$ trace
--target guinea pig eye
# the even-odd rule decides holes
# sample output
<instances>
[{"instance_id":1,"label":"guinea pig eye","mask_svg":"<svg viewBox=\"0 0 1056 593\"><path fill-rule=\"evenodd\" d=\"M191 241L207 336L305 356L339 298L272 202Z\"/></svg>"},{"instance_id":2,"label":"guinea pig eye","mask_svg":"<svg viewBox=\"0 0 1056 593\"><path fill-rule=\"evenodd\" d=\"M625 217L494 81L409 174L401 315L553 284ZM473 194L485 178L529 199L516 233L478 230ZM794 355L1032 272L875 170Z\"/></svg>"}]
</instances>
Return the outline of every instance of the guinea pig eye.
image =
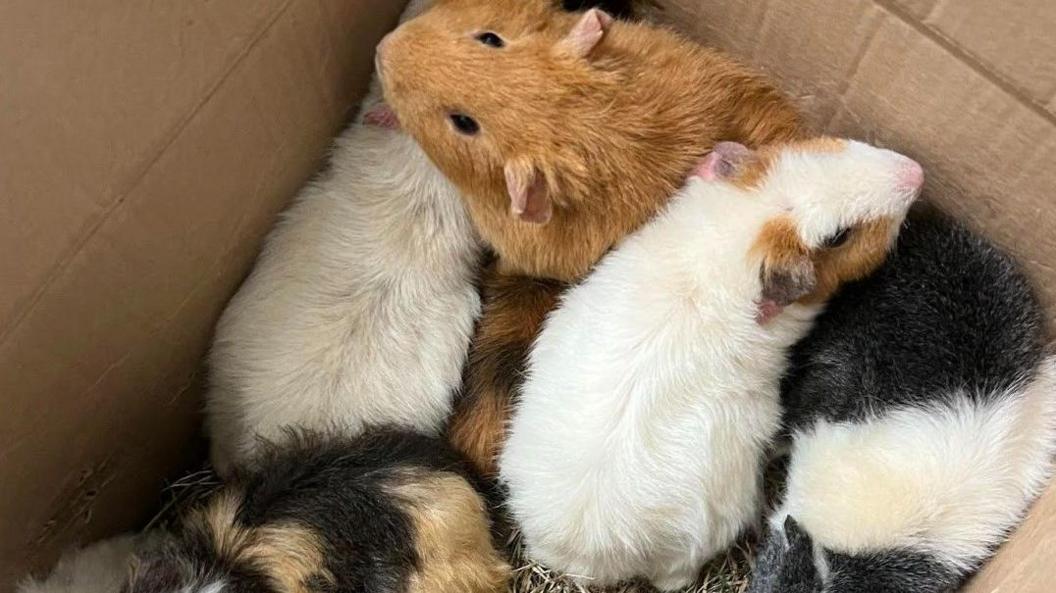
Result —
<instances>
[{"instance_id":1,"label":"guinea pig eye","mask_svg":"<svg viewBox=\"0 0 1056 593\"><path fill-rule=\"evenodd\" d=\"M468 136L476 135L479 131L480 127L476 120L464 114L454 113L449 116L450 120L456 129L461 133Z\"/></svg>"},{"instance_id":2,"label":"guinea pig eye","mask_svg":"<svg viewBox=\"0 0 1056 593\"><path fill-rule=\"evenodd\" d=\"M843 228L838 231L824 240L823 247L829 249L833 249L844 245L850 237L851 231L847 228Z\"/></svg>"},{"instance_id":3,"label":"guinea pig eye","mask_svg":"<svg viewBox=\"0 0 1056 593\"><path fill-rule=\"evenodd\" d=\"M504 40L497 34L491 31L478 34L476 38L478 41L485 45L496 48L502 48L505 44Z\"/></svg>"}]
</instances>

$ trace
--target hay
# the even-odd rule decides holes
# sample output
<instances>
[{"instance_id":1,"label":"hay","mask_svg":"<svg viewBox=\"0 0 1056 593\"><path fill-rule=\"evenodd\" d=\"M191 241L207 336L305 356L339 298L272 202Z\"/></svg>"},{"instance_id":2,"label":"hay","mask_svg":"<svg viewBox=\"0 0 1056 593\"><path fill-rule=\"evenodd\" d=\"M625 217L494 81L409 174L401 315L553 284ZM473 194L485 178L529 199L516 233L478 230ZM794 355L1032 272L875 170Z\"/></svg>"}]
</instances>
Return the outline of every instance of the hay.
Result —
<instances>
[{"instance_id":1,"label":"hay","mask_svg":"<svg viewBox=\"0 0 1056 593\"><path fill-rule=\"evenodd\" d=\"M178 524L180 518L185 511L205 500L222 485L222 480L208 467L189 474L171 483L164 488L162 494L163 501L160 509L141 531L145 533L158 529L167 530L172 528Z\"/></svg>"},{"instance_id":2,"label":"hay","mask_svg":"<svg viewBox=\"0 0 1056 593\"><path fill-rule=\"evenodd\" d=\"M630 582L607 588L585 587L571 580L527 559L519 536L514 535L508 545L514 572L509 589L510 593L655 593L656 589L643 582ZM748 588L753 541L745 539L707 564L695 584L685 589L683 593L744 593Z\"/></svg>"}]
</instances>

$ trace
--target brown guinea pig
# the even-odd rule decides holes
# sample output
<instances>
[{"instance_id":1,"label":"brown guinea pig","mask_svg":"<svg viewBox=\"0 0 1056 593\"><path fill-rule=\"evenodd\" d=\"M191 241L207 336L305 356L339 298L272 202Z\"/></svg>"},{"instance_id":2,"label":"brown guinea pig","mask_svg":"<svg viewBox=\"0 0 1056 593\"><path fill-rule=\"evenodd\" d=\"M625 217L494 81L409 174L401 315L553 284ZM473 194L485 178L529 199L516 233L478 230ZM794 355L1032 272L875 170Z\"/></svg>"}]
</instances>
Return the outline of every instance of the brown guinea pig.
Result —
<instances>
[{"instance_id":1,"label":"brown guinea pig","mask_svg":"<svg viewBox=\"0 0 1056 593\"><path fill-rule=\"evenodd\" d=\"M485 241L498 253L501 270L567 281L581 277L617 241L648 219L680 186L690 168L720 139L755 146L799 136L799 116L784 96L760 76L723 55L686 40L672 32L644 24L615 21L596 8L579 15L556 10L548 0L439 0L433 8L390 33L378 47L378 68L387 102L432 160L464 192L471 216Z\"/></svg>"},{"instance_id":2,"label":"brown guinea pig","mask_svg":"<svg viewBox=\"0 0 1056 593\"><path fill-rule=\"evenodd\" d=\"M434 162L462 190L470 214L483 239L495 250L499 260L485 277L484 315L472 345L463 398L457 401L448 436L454 447L469 457L480 472L491 476L525 354L565 283L582 277L611 246L650 218L681 185L691 168L719 140L733 140L752 147L801 137L800 117L789 101L764 78L721 54L692 43L672 32L643 24L616 22L598 9L574 16L557 10L550 0L439 0L431 10L399 27L378 46L378 69L388 104Z\"/></svg>"}]
</instances>

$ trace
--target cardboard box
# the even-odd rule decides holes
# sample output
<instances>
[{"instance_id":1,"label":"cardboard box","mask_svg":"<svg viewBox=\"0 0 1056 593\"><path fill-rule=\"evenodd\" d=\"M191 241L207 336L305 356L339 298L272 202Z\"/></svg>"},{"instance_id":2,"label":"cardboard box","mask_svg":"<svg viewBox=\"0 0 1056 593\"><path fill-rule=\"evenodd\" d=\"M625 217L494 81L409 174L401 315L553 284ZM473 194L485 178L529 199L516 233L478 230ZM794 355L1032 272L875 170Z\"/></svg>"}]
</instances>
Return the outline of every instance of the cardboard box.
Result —
<instances>
[{"instance_id":1,"label":"cardboard box","mask_svg":"<svg viewBox=\"0 0 1056 593\"><path fill-rule=\"evenodd\" d=\"M143 2L103 0L83 4L9 0L0 6L0 262L0 592L30 570L45 569L66 546L137 526L159 505L162 486L202 458L197 435L201 402L197 372L218 315L252 263L262 237L281 208L319 166L325 150L365 88L377 39L394 25L403 2L384 0L294 0Z\"/></svg>"},{"instance_id":2,"label":"cardboard box","mask_svg":"<svg viewBox=\"0 0 1056 593\"><path fill-rule=\"evenodd\" d=\"M276 213L317 168L328 143L365 87L375 42L395 22L402 0L297 0L142 2L99 0L88 6L9 0L0 5L0 362L0 593L28 570L47 567L62 548L135 526L157 505L160 488L199 458L200 362L219 312L248 269ZM927 165L929 195L1022 258L1056 320L1056 32L1056 3L1049 0L660 0L659 19L766 70L797 96L818 128L899 148ZM971 593L1049 591L1056 576L1056 490L1050 490L1017 534L970 587Z\"/></svg>"},{"instance_id":3,"label":"cardboard box","mask_svg":"<svg viewBox=\"0 0 1056 593\"><path fill-rule=\"evenodd\" d=\"M1050 330L1056 317L1056 34L1056 2L1045 0L994 2L990 0L660 0L658 19L706 43L725 50L765 70L798 98L817 129L888 145L919 160L928 172L926 195L1018 256L1033 278L1048 309ZM1047 593L1056 587L1056 488L1054 484L1034 507L1023 526L967 588L968 593Z\"/></svg>"}]
</instances>

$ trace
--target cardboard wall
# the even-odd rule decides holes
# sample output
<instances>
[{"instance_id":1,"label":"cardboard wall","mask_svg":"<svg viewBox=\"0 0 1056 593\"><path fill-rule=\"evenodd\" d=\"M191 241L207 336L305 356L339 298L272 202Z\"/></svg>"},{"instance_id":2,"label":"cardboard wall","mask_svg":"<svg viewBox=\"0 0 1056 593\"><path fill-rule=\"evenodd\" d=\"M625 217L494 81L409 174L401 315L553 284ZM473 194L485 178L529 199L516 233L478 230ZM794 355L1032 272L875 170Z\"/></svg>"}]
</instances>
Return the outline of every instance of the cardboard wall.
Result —
<instances>
[{"instance_id":1,"label":"cardboard wall","mask_svg":"<svg viewBox=\"0 0 1056 593\"><path fill-rule=\"evenodd\" d=\"M144 2L101 0L86 4L10 0L0 3L0 479L0 593L28 570L47 567L62 548L135 525L157 504L159 488L200 453L192 442L200 419L199 366L215 319L247 270L274 215L310 176L367 79L374 42L395 22L402 0L295 0ZM929 195L1023 258L1056 319L1056 216L1056 3L1049 0L658 0L661 20L766 69L796 96L820 129L897 147L927 165ZM1031 518L972 587L972 593L1048 591L1056 573L1056 489L1034 508Z\"/></svg>"},{"instance_id":2,"label":"cardboard wall","mask_svg":"<svg viewBox=\"0 0 1056 593\"><path fill-rule=\"evenodd\" d=\"M157 506L165 478L179 474L200 452L194 438L200 421L199 364L219 312L248 269L276 213L318 167L327 146L363 90L371 69L373 44L394 24L403 2L386 0L295 0L144 2L110 0L76 4L12 0L0 3L0 369L0 591L7 591L27 570L45 568L64 547L137 525Z\"/></svg>"},{"instance_id":3,"label":"cardboard wall","mask_svg":"<svg viewBox=\"0 0 1056 593\"><path fill-rule=\"evenodd\" d=\"M656 18L711 45L726 50L770 73L799 100L819 130L866 139L901 150L919 160L927 168L927 197L990 236L1021 259L1035 281L1048 308L1050 325L1056 315L1056 135L1056 3L1051 0L1018 0L1006 3L984 0L659 0L662 10ZM1032 511L1029 520L968 589L972 593L1040 593L1054 590L1056 578L1056 489L1054 485Z\"/></svg>"}]
</instances>

